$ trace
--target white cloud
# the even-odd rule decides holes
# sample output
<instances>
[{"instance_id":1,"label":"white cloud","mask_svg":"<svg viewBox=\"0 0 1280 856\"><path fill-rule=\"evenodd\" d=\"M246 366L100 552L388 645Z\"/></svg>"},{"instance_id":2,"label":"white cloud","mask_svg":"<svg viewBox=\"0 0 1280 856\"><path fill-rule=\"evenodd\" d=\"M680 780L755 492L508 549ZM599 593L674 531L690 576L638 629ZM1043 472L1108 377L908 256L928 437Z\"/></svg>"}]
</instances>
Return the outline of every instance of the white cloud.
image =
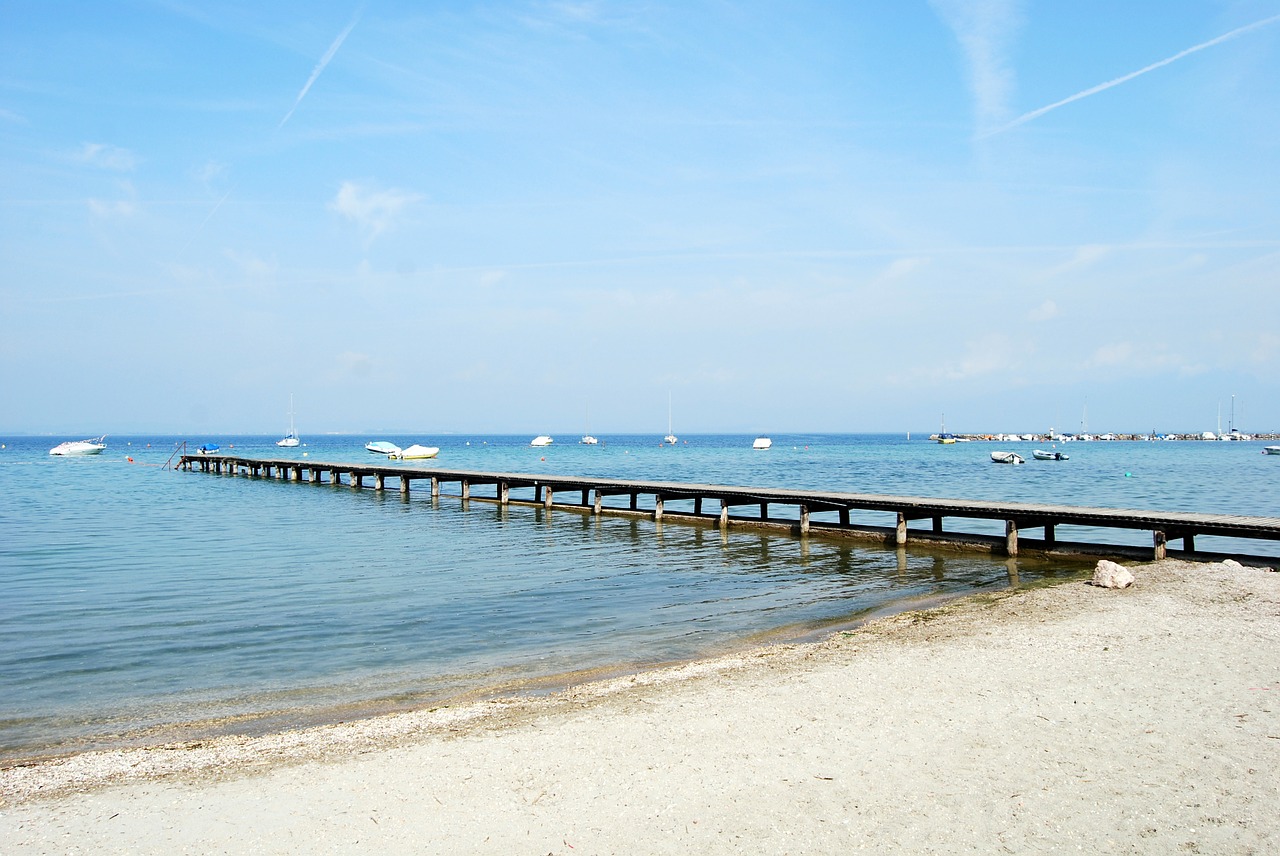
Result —
<instances>
[{"instance_id":1,"label":"white cloud","mask_svg":"<svg viewBox=\"0 0 1280 856\"><path fill-rule=\"evenodd\" d=\"M131 183L121 181L120 186L125 198L112 201L93 198L87 200L88 207L93 214L100 218L130 217L138 212L138 205L136 201L136 192Z\"/></svg>"},{"instance_id":2,"label":"white cloud","mask_svg":"<svg viewBox=\"0 0 1280 856\"><path fill-rule=\"evenodd\" d=\"M335 362L336 379L351 378L367 378L373 376L374 361L369 355L350 351L345 351L336 355Z\"/></svg>"},{"instance_id":3,"label":"white cloud","mask_svg":"<svg viewBox=\"0 0 1280 856\"><path fill-rule=\"evenodd\" d=\"M1056 303L1052 300L1048 299L1029 313L1028 320L1035 322L1041 322L1051 320L1059 315L1060 311Z\"/></svg>"},{"instance_id":4,"label":"white cloud","mask_svg":"<svg viewBox=\"0 0 1280 856\"><path fill-rule=\"evenodd\" d=\"M421 199L420 195L396 189L373 190L349 181L343 183L329 208L357 224L365 234L366 241L370 241L391 225L394 220L405 208Z\"/></svg>"},{"instance_id":5,"label":"white cloud","mask_svg":"<svg viewBox=\"0 0 1280 856\"><path fill-rule=\"evenodd\" d=\"M137 158L133 153L126 149L105 144L95 143L84 143L80 151L72 157L77 162L101 168L119 171L132 171L137 166Z\"/></svg>"},{"instance_id":6,"label":"white cloud","mask_svg":"<svg viewBox=\"0 0 1280 856\"><path fill-rule=\"evenodd\" d=\"M965 55L969 82L974 100L976 126L980 131L1000 125L1009 114L1009 105L1015 85L1015 76L1008 62L1008 47L1021 24L1021 0L930 0L935 12L953 31Z\"/></svg>"},{"instance_id":7,"label":"white cloud","mask_svg":"<svg viewBox=\"0 0 1280 856\"><path fill-rule=\"evenodd\" d=\"M898 281L927 266L931 260L926 257L908 257L894 260L876 279L877 283L881 284Z\"/></svg>"},{"instance_id":8,"label":"white cloud","mask_svg":"<svg viewBox=\"0 0 1280 856\"><path fill-rule=\"evenodd\" d=\"M277 273L279 266L278 262L274 260L266 260L251 254L242 254L229 250L223 254L226 258L237 266L245 276L254 279L264 279L273 278Z\"/></svg>"}]
</instances>

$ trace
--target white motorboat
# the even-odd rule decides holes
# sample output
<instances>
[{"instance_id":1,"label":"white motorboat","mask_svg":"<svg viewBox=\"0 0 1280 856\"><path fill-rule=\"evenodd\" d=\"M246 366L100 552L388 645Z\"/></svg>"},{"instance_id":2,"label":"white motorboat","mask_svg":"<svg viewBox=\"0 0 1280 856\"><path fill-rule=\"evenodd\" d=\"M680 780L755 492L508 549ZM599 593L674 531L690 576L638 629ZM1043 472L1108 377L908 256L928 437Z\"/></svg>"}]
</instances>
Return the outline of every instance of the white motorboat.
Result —
<instances>
[{"instance_id":1,"label":"white motorboat","mask_svg":"<svg viewBox=\"0 0 1280 856\"><path fill-rule=\"evenodd\" d=\"M49 454L56 456L84 456L100 454L106 448L105 435L99 438L64 442L50 449Z\"/></svg>"},{"instance_id":2,"label":"white motorboat","mask_svg":"<svg viewBox=\"0 0 1280 856\"><path fill-rule=\"evenodd\" d=\"M413 460L428 459L436 457L439 452L439 447L430 447L419 444L413 444L388 455L389 457L401 460Z\"/></svg>"},{"instance_id":3,"label":"white motorboat","mask_svg":"<svg viewBox=\"0 0 1280 856\"><path fill-rule=\"evenodd\" d=\"M203 455L217 454L221 448L216 444L207 443L202 445L197 449L197 453Z\"/></svg>"},{"instance_id":4,"label":"white motorboat","mask_svg":"<svg viewBox=\"0 0 1280 856\"><path fill-rule=\"evenodd\" d=\"M580 440L580 444L591 445L597 445L599 442L599 440L593 436L589 434L583 436Z\"/></svg>"},{"instance_id":5,"label":"white motorboat","mask_svg":"<svg viewBox=\"0 0 1280 856\"><path fill-rule=\"evenodd\" d=\"M1062 461L1069 460L1069 456L1061 452L1036 449L1033 452L1033 457L1038 460L1058 460Z\"/></svg>"},{"instance_id":6,"label":"white motorboat","mask_svg":"<svg viewBox=\"0 0 1280 856\"><path fill-rule=\"evenodd\" d=\"M771 448L772 442L770 438L761 436L755 439L752 446L753 450L766 450Z\"/></svg>"},{"instance_id":7,"label":"white motorboat","mask_svg":"<svg viewBox=\"0 0 1280 856\"><path fill-rule=\"evenodd\" d=\"M1263 452L1264 454L1273 455L1280 455L1280 445L1271 445L1264 447Z\"/></svg>"},{"instance_id":8,"label":"white motorboat","mask_svg":"<svg viewBox=\"0 0 1280 856\"><path fill-rule=\"evenodd\" d=\"M290 448L300 446L300 440L294 427L293 397L291 393L290 400L290 431L288 435L275 443L279 447L285 447Z\"/></svg>"},{"instance_id":9,"label":"white motorboat","mask_svg":"<svg viewBox=\"0 0 1280 856\"><path fill-rule=\"evenodd\" d=\"M530 442L530 445L536 447L543 447L551 445L553 442L553 438L547 435L539 435Z\"/></svg>"},{"instance_id":10,"label":"white motorboat","mask_svg":"<svg viewBox=\"0 0 1280 856\"><path fill-rule=\"evenodd\" d=\"M371 441L365 445L366 450L372 453L387 456L393 456L401 451L401 448L395 444L387 441Z\"/></svg>"},{"instance_id":11,"label":"white motorboat","mask_svg":"<svg viewBox=\"0 0 1280 856\"><path fill-rule=\"evenodd\" d=\"M1024 463L1024 459L1015 452L1007 451L995 451L990 454L992 462L1004 464L1020 464Z\"/></svg>"}]
</instances>

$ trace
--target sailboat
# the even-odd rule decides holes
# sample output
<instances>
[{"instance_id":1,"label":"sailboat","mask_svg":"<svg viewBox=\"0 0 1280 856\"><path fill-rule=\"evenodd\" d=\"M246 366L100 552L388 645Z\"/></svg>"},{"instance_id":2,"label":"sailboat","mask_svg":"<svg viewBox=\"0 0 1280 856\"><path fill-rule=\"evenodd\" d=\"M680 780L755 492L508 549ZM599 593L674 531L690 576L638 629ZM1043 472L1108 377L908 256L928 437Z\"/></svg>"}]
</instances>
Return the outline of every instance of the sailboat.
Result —
<instances>
[{"instance_id":1,"label":"sailboat","mask_svg":"<svg viewBox=\"0 0 1280 856\"><path fill-rule=\"evenodd\" d=\"M296 447L300 445L300 441L296 433L294 426L293 396L291 393L290 400L290 430L288 435L277 442L276 445L280 447Z\"/></svg>"},{"instance_id":2,"label":"sailboat","mask_svg":"<svg viewBox=\"0 0 1280 856\"><path fill-rule=\"evenodd\" d=\"M671 409L671 396L669 392L668 433L663 439L664 443L671 445L675 445L678 441L677 437L673 434L672 428Z\"/></svg>"},{"instance_id":3,"label":"sailboat","mask_svg":"<svg viewBox=\"0 0 1280 856\"><path fill-rule=\"evenodd\" d=\"M953 444L957 441L953 434L947 433L945 427L945 413L942 418L941 431L936 437L937 442L941 444Z\"/></svg>"}]
</instances>

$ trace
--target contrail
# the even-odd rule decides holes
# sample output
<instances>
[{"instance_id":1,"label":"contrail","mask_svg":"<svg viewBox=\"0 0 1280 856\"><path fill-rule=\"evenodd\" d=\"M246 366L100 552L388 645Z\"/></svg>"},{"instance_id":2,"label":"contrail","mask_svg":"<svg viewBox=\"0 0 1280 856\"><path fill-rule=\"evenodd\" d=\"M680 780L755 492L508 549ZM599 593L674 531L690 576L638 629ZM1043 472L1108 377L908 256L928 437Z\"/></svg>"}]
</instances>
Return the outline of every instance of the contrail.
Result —
<instances>
[{"instance_id":1,"label":"contrail","mask_svg":"<svg viewBox=\"0 0 1280 856\"><path fill-rule=\"evenodd\" d=\"M297 97L294 104L282 119L278 126L277 131L289 120L311 87L335 55L347 37L357 24L363 11L363 5L357 12L350 24L341 32L315 67Z\"/></svg>"},{"instance_id":2,"label":"contrail","mask_svg":"<svg viewBox=\"0 0 1280 856\"><path fill-rule=\"evenodd\" d=\"M990 137L1031 121L1055 109L1098 93L1126 82L1149 72L1168 65L1189 55L1224 42L1248 32L1280 21L1280 14L1238 28L1215 38L1184 50L1172 56L1149 65L1136 71L1085 90L1062 100L1029 112L1001 127L983 134L979 138Z\"/></svg>"},{"instance_id":3,"label":"contrail","mask_svg":"<svg viewBox=\"0 0 1280 856\"><path fill-rule=\"evenodd\" d=\"M235 188L234 184L218 201L206 217L197 228L180 251L178 257L182 257L193 242L207 224L213 217Z\"/></svg>"}]
</instances>

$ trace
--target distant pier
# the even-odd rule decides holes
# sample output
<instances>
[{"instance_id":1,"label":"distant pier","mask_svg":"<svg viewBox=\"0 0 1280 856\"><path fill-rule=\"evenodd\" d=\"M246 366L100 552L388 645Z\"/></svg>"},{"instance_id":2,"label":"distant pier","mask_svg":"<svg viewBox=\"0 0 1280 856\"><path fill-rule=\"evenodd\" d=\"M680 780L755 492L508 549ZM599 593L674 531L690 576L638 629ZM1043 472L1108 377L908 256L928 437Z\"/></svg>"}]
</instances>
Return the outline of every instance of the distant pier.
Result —
<instances>
[{"instance_id":1,"label":"distant pier","mask_svg":"<svg viewBox=\"0 0 1280 856\"><path fill-rule=\"evenodd\" d=\"M1129 510L1039 504L625 480L601 478L448 470L440 468L254 458L217 454L183 454L176 465L180 470L386 490L389 480L407 497L414 482L429 482L431 497L440 497L442 485L458 485L456 496L464 500L541 506L595 515L640 516L719 526L748 526L787 530L795 534L864 538L904 548L912 540L965 546L1017 557L1020 550L1088 555L1119 555L1160 559L1170 554L1169 541L1182 543L1177 554L1271 559L1228 553L1196 553L1195 539L1199 536L1280 541L1280 518ZM1151 532L1151 547L1058 541L1057 530L1060 525ZM946 530L947 518L1004 522L1004 537ZM881 525L866 519L878 515L886 518ZM1022 536L1027 530L1040 533L1039 539Z\"/></svg>"}]
</instances>

